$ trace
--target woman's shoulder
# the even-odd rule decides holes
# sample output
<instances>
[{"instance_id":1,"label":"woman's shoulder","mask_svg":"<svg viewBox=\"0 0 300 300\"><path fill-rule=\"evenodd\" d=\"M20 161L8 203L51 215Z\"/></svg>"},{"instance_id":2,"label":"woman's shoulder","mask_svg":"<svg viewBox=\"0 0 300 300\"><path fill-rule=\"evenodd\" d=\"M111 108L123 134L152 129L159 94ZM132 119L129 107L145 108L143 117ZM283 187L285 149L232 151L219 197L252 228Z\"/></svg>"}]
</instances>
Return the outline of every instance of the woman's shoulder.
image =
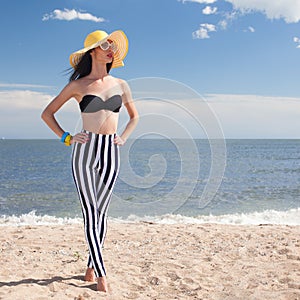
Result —
<instances>
[{"instance_id":1,"label":"woman's shoulder","mask_svg":"<svg viewBox=\"0 0 300 300\"><path fill-rule=\"evenodd\" d=\"M68 82L67 86L74 87L76 87L82 84L84 78L80 78L80 79L73 80Z\"/></svg>"},{"instance_id":2,"label":"woman's shoulder","mask_svg":"<svg viewBox=\"0 0 300 300\"><path fill-rule=\"evenodd\" d=\"M69 95L69 98L73 97L77 100L81 98L82 90L83 83L82 83L81 79L79 79L71 81L66 84L61 92L62 93Z\"/></svg>"},{"instance_id":3,"label":"woman's shoulder","mask_svg":"<svg viewBox=\"0 0 300 300\"><path fill-rule=\"evenodd\" d=\"M123 79L118 77L115 77L111 75L109 75L113 80L120 84L123 84L127 82Z\"/></svg>"},{"instance_id":4,"label":"woman's shoulder","mask_svg":"<svg viewBox=\"0 0 300 300\"><path fill-rule=\"evenodd\" d=\"M127 81L121 78L113 77L113 78L120 87L122 88L123 92L124 92L128 89L128 85Z\"/></svg>"},{"instance_id":5,"label":"woman's shoulder","mask_svg":"<svg viewBox=\"0 0 300 300\"><path fill-rule=\"evenodd\" d=\"M78 93L79 92L83 89L84 89L86 85L87 85L92 81L88 78L85 77L81 78L74 80L70 82L69 83L71 89Z\"/></svg>"}]
</instances>

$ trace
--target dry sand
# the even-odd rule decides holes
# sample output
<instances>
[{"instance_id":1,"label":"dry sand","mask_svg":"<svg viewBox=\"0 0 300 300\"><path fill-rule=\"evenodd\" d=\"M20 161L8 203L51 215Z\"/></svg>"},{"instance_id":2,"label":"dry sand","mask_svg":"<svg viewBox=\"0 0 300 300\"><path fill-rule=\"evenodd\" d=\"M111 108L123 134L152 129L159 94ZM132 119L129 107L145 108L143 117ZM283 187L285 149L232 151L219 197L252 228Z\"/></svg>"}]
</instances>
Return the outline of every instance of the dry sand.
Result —
<instances>
[{"instance_id":1,"label":"dry sand","mask_svg":"<svg viewBox=\"0 0 300 300\"><path fill-rule=\"evenodd\" d=\"M245 299L300 299L300 226L279 226L275 225L247 226L208 224L178 224L168 225L145 223L117 223L109 222L107 235L103 251L110 291L106 294L95 290L97 284L87 283L82 280L86 265L87 249L84 238L82 225L35 226L1 227L0 252L1 256L0 289L0 299L37 299L41 300L56 299L114 299L118 300L125 299Z\"/></svg>"}]
</instances>

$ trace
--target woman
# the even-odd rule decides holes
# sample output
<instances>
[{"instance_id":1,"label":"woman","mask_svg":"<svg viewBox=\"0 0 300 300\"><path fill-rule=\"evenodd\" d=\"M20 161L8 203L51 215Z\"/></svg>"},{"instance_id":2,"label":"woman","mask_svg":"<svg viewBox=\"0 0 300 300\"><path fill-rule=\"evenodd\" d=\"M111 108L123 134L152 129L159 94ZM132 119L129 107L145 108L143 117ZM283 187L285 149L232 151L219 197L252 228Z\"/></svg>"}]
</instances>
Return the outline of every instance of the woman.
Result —
<instances>
[{"instance_id":1,"label":"woman","mask_svg":"<svg viewBox=\"0 0 300 300\"><path fill-rule=\"evenodd\" d=\"M106 229L107 211L119 169L119 146L124 144L138 122L138 113L133 102L130 90L126 82L108 74L111 68L123 66L123 62L128 50L128 39L122 30L115 31L108 35L106 32L98 30L85 37L84 48L71 54L70 62L74 70L71 76L70 81L45 109L42 114L42 118L66 146L74 144L72 155L72 171L82 208L86 239L89 250L89 257L85 277L85 281L94 281L97 277L97 290L107 292L106 272L103 262L101 248L105 239ZM70 98L75 98L78 102L80 107L83 125L83 130L73 136L63 130L55 119L54 115ZM130 119L125 129L119 137L116 133L118 122L119 111L123 103L127 111Z\"/></svg>"}]
</instances>

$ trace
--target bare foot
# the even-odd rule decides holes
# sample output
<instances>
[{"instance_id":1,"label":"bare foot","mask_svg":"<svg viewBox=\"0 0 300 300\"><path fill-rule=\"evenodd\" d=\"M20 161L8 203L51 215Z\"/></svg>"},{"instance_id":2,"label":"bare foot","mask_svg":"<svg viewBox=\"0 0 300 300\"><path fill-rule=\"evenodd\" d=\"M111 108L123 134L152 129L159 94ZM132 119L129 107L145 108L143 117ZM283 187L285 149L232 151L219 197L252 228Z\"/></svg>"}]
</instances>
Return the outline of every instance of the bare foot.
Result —
<instances>
[{"instance_id":1,"label":"bare foot","mask_svg":"<svg viewBox=\"0 0 300 300\"><path fill-rule=\"evenodd\" d=\"M104 277L98 277L97 280L97 291L107 292L108 291L108 287L106 279L106 276L102 276Z\"/></svg>"},{"instance_id":2,"label":"bare foot","mask_svg":"<svg viewBox=\"0 0 300 300\"><path fill-rule=\"evenodd\" d=\"M87 268L84 278L85 281L91 282L95 282L96 280L94 270L93 268Z\"/></svg>"}]
</instances>

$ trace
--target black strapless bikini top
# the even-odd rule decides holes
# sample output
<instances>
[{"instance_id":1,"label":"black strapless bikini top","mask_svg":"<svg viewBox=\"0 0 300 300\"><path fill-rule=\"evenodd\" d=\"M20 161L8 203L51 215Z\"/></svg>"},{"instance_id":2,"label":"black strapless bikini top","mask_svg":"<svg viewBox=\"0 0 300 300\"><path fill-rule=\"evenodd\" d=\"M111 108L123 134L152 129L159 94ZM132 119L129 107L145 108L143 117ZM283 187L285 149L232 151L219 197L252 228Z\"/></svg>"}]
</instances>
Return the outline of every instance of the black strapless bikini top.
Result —
<instances>
[{"instance_id":1,"label":"black strapless bikini top","mask_svg":"<svg viewBox=\"0 0 300 300\"><path fill-rule=\"evenodd\" d=\"M122 105L122 99L121 95L114 95L110 97L106 100L102 100L99 96L91 95L85 95L79 104L81 112L88 113L97 112L101 110L109 110L118 113Z\"/></svg>"}]
</instances>

